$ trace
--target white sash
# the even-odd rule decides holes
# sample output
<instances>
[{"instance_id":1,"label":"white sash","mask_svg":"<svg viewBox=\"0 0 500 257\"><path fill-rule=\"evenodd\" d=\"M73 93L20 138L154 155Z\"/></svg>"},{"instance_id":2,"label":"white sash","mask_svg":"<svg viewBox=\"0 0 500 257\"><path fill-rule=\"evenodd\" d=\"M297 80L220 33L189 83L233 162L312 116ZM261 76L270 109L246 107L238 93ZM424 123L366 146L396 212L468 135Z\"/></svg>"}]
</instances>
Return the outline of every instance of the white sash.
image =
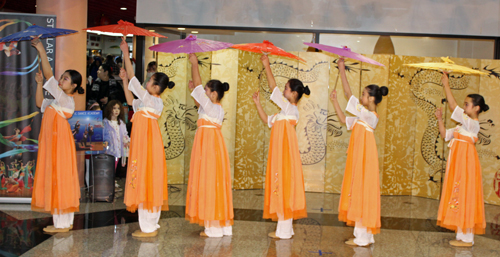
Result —
<instances>
[{"instance_id":1,"label":"white sash","mask_svg":"<svg viewBox=\"0 0 500 257\"><path fill-rule=\"evenodd\" d=\"M454 138L453 137L448 146L450 149L453 145L455 141L463 142L471 144L475 145L474 144L476 143L474 139L476 136L476 135L472 133L467 131L460 126L457 126L456 129L459 134L470 137L472 141L473 142L470 142L465 140Z\"/></svg>"},{"instance_id":2,"label":"white sash","mask_svg":"<svg viewBox=\"0 0 500 257\"><path fill-rule=\"evenodd\" d=\"M374 132L373 128L370 127L367 123L363 121L358 119L356 123L361 125L364 126L367 131Z\"/></svg>"},{"instance_id":3,"label":"white sash","mask_svg":"<svg viewBox=\"0 0 500 257\"><path fill-rule=\"evenodd\" d=\"M72 115L74 112L75 111L68 108L65 108L58 105L53 102L48 106L50 106L61 116L65 119L67 119L66 114L65 116L64 112L70 113Z\"/></svg>"},{"instance_id":4,"label":"white sash","mask_svg":"<svg viewBox=\"0 0 500 257\"><path fill-rule=\"evenodd\" d=\"M277 121L282 120L286 120L288 121L293 120L297 121L296 117L292 115L283 115L280 113L279 113L275 115L274 116L271 121L272 125L273 124Z\"/></svg>"},{"instance_id":5,"label":"white sash","mask_svg":"<svg viewBox=\"0 0 500 257\"><path fill-rule=\"evenodd\" d=\"M155 119L153 120L157 120L157 117L156 117L152 115L151 114L151 113L155 113L157 111L153 108L149 107L142 107L137 111L143 111L144 113L143 115L148 118Z\"/></svg>"}]
</instances>

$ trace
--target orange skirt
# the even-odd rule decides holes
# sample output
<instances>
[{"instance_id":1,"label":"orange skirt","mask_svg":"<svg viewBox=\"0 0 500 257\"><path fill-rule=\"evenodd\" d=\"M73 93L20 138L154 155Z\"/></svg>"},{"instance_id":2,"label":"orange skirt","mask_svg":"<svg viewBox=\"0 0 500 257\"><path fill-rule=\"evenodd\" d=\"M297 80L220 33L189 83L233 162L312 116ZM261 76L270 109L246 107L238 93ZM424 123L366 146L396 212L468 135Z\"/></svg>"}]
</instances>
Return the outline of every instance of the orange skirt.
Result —
<instances>
[{"instance_id":1,"label":"orange skirt","mask_svg":"<svg viewBox=\"0 0 500 257\"><path fill-rule=\"evenodd\" d=\"M264 219L271 219L275 221L279 220L298 219L307 217L304 182L301 160L298 145L298 141L294 125L296 125L296 121L279 120L274 123L271 132L265 186Z\"/></svg>"},{"instance_id":2,"label":"orange skirt","mask_svg":"<svg viewBox=\"0 0 500 257\"><path fill-rule=\"evenodd\" d=\"M437 225L455 231L459 228L465 233L468 228L475 234L484 234L486 225L484 207L481 166L475 146L470 137L462 135L454 131L454 138L459 140L453 141L449 154L440 203L437 220Z\"/></svg>"},{"instance_id":3,"label":"orange skirt","mask_svg":"<svg viewBox=\"0 0 500 257\"><path fill-rule=\"evenodd\" d=\"M141 203L143 204L142 208L149 211L168 210L168 192L167 169L163 143L159 127L157 120L144 116L144 111L137 111L132 119L133 125L130 140L130 148L125 189L124 202L129 212L135 212ZM149 114L155 116L154 114Z\"/></svg>"},{"instance_id":4,"label":"orange skirt","mask_svg":"<svg viewBox=\"0 0 500 257\"><path fill-rule=\"evenodd\" d=\"M59 114L52 107L48 107L43 116L39 139L39 144L37 160L35 172L31 206L33 211L45 212L53 214L65 214L79 211L80 200L80 188L76 160L76 151L74 139L71 130L70 126L66 118L70 118L71 114L65 113L66 119Z\"/></svg>"},{"instance_id":5,"label":"orange skirt","mask_svg":"<svg viewBox=\"0 0 500 257\"><path fill-rule=\"evenodd\" d=\"M232 225L234 217L233 208L231 178L231 171L229 157L225 143L219 125L215 125L209 121L202 119L197 120L198 128L195 137L191 155L189 179L187 189L185 218L191 222L204 226L206 221L210 221L209 226L222 227L227 226L228 223ZM215 126L218 128L202 127L202 126Z\"/></svg>"},{"instance_id":6,"label":"orange skirt","mask_svg":"<svg viewBox=\"0 0 500 257\"><path fill-rule=\"evenodd\" d=\"M339 220L345 222L350 226L354 226L356 222L361 221L363 226L373 234L379 233L381 225L380 212L380 193L379 170L378 153L375 138L373 132L368 131L362 124L355 124L351 135L347 154L347 158L342 187L339 206Z\"/></svg>"}]
</instances>

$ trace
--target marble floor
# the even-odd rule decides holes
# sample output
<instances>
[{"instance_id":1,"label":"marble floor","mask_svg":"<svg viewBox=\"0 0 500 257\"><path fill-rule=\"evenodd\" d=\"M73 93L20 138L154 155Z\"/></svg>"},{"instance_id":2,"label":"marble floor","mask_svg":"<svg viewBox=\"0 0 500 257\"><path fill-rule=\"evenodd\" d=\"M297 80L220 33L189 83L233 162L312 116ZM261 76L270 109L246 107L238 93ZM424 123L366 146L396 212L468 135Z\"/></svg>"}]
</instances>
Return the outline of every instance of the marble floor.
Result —
<instances>
[{"instance_id":1,"label":"marble floor","mask_svg":"<svg viewBox=\"0 0 500 257\"><path fill-rule=\"evenodd\" d=\"M454 233L436 226L437 200L405 196L382 196L382 228L380 234L375 235L375 244L370 247L350 247L342 243L352 235L353 229L338 221L337 210L339 195L323 193L306 193L308 212L308 218L294 221L295 236L289 240L274 240L267 237L268 233L275 230L276 222L262 220L263 190L233 190L235 218L233 229L233 236L220 238L202 238L198 236L203 227L184 221L185 185L175 185L170 188L169 197L170 210L161 213L159 237L141 240L132 237L131 233L138 229L137 214L127 213L120 193L114 203L92 202L88 200L82 202L79 213L75 214L74 228L71 232L52 235L43 233L42 228L53 223L50 215L32 212L27 204L0 204L0 256L332 256L356 256L360 257L377 256L485 256L500 256L500 206L485 205L487 222L486 235L475 236L475 244L472 249L449 247L448 241L454 238Z\"/></svg>"}]
</instances>

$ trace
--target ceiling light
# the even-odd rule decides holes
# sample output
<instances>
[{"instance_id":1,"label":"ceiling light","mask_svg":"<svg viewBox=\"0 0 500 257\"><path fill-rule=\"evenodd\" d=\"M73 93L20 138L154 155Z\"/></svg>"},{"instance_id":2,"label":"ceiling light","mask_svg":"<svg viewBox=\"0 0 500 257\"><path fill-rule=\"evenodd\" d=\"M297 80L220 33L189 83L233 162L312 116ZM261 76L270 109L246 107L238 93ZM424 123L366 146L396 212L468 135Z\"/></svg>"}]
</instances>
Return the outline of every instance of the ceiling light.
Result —
<instances>
[{"instance_id":1,"label":"ceiling light","mask_svg":"<svg viewBox=\"0 0 500 257\"><path fill-rule=\"evenodd\" d=\"M184 28L178 28L178 30L184 31L186 29Z\"/></svg>"},{"instance_id":2,"label":"ceiling light","mask_svg":"<svg viewBox=\"0 0 500 257\"><path fill-rule=\"evenodd\" d=\"M120 10L127 10L127 8L125 7L121 7Z\"/></svg>"},{"instance_id":3,"label":"ceiling light","mask_svg":"<svg viewBox=\"0 0 500 257\"><path fill-rule=\"evenodd\" d=\"M198 34L200 32L196 31L191 31L192 34Z\"/></svg>"},{"instance_id":4,"label":"ceiling light","mask_svg":"<svg viewBox=\"0 0 500 257\"><path fill-rule=\"evenodd\" d=\"M151 32L155 32L155 30L148 30Z\"/></svg>"}]
</instances>

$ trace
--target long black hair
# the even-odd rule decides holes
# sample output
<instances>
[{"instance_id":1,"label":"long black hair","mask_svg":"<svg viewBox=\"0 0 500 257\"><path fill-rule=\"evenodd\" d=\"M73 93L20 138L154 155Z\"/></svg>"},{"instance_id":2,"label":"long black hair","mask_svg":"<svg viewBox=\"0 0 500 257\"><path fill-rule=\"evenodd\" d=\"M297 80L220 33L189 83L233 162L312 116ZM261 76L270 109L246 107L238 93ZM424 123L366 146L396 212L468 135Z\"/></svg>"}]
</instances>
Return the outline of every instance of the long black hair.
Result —
<instances>
[{"instance_id":1,"label":"long black hair","mask_svg":"<svg viewBox=\"0 0 500 257\"><path fill-rule=\"evenodd\" d=\"M216 91L218 94L218 99L216 100L220 101L223 97L224 95L224 92L229 90L229 84L226 82L223 83L219 80L211 80L205 85L212 91Z\"/></svg>"},{"instance_id":2,"label":"long black hair","mask_svg":"<svg viewBox=\"0 0 500 257\"><path fill-rule=\"evenodd\" d=\"M482 112L485 112L489 110L489 106L485 103L484 97L478 94L469 94L467 97L472 99L472 104L475 106L479 106L480 108L478 114Z\"/></svg>"},{"instance_id":3,"label":"long black hair","mask_svg":"<svg viewBox=\"0 0 500 257\"><path fill-rule=\"evenodd\" d=\"M160 87L159 94L160 94L167 88L171 89L172 88L176 85L175 84L172 80L171 82L169 78L165 73L160 72L156 72L151 78L152 82L153 80L153 85L157 85Z\"/></svg>"},{"instance_id":4,"label":"long black hair","mask_svg":"<svg viewBox=\"0 0 500 257\"><path fill-rule=\"evenodd\" d=\"M82 81L82 77L81 75L78 71L74 70L67 70L64 72L66 72L70 75L71 79L71 84L75 84L78 85L74 88L73 93L78 92L78 94L84 94L85 90L81 87Z\"/></svg>"},{"instance_id":5,"label":"long black hair","mask_svg":"<svg viewBox=\"0 0 500 257\"><path fill-rule=\"evenodd\" d=\"M375 103L376 105L380 103L382 100L383 96L387 96L389 89L385 86L379 87L378 85L372 84L365 87L367 89L370 96L375 97Z\"/></svg>"},{"instance_id":6,"label":"long black hair","mask_svg":"<svg viewBox=\"0 0 500 257\"><path fill-rule=\"evenodd\" d=\"M301 98L304 95L302 94L310 95L310 90L308 86L304 86L302 82L300 80L296 79L291 79L288 81L291 91L296 92L298 93L296 101L297 103Z\"/></svg>"}]
</instances>

